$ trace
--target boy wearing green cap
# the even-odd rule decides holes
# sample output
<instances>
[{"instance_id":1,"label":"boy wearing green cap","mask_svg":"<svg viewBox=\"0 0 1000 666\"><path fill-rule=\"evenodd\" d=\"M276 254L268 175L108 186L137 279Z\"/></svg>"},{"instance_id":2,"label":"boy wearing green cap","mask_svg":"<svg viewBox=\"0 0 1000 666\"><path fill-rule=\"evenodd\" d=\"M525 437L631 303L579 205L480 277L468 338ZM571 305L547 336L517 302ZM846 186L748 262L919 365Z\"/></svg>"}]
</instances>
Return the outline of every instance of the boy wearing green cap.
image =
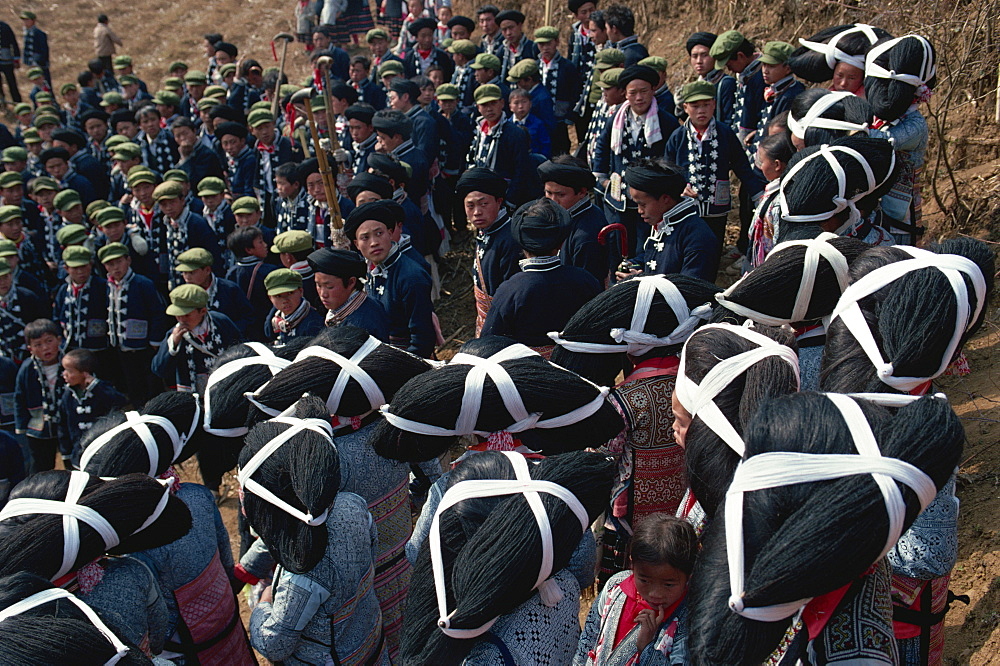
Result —
<instances>
[{"instance_id":1,"label":"boy wearing green cap","mask_svg":"<svg viewBox=\"0 0 1000 666\"><path fill-rule=\"evenodd\" d=\"M531 140L530 147L532 153L548 158L552 158L552 150L551 143L552 133L546 127L540 118L532 113L534 106L530 95L525 89L515 88L508 94L508 103L514 123L523 128L528 134Z\"/></svg>"},{"instance_id":2,"label":"boy wearing green cap","mask_svg":"<svg viewBox=\"0 0 1000 666\"><path fill-rule=\"evenodd\" d=\"M379 87L382 83L379 70L383 64L389 61L398 61L401 65L403 60L389 50L389 43L390 35L385 29L376 27L367 32L365 40L371 53L371 79L373 84Z\"/></svg>"},{"instance_id":3,"label":"boy wearing green cap","mask_svg":"<svg viewBox=\"0 0 1000 666\"><path fill-rule=\"evenodd\" d=\"M3 172L12 172L20 174L23 181L31 177L27 172L28 162L28 153L26 149L20 146L11 146L4 149L0 155L0 164L2 162Z\"/></svg>"},{"instance_id":4,"label":"boy wearing green cap","mask_svg":"<svg viewBox=\"0 0 1000 666\"><path fill-rule=\"evenodd\" d=\"M11 241L4 239L0 239L0 259L6 260L11 269L14 286L24 288L36 296L41 300L46 300L49 296L49 291L37 277L32 274L19 269L19 260L17 246Z\"/></svg>"},{"instance_id":5,"label":"boy wearing green cap","mask_svg":"<svg viewBox=\"0 0 1000 666\"><path fill-rule=\"evenodd\" d=\"M534 39L538 53L538 62L541 78L541 84L549 93L553 101L556 127L552 137L553 155L568 153L570 148L568 128L573 122L573 109L582 92L582 81L579 70L573 62L559 54L559 29L552 26L544 26L535 30Z\"/></svg>"},{"instance_id":6,"label":"boy wearing green cap","mask_svg":"<svg viewBox=\"0 0 1000 666\"><path fill-rule=\"evenodd\" d=\"M271 272L265 277L264 284L268 296L273 306L264 321L264 340L271 344L287 344L295 338L313 337L325 328L324 319L304 296L301 275L294 270L283 268Z\"/></svg>"},{"instance_id":7,"label":"boy wearing green cap","mask_svg":"<svg viewBox=\"0 0 1000 666\"><path fill-rule=\"evenodd\" d=\"M754 131L758 124L763 103L763 90L765 86L762 71L762 63L754 45L739 32L731 29L719 35L710 47L709 55L716 60L716 68L727 69L735 75L736 85L731 126L743 142L749 133ZM749 153L749 158L753 160L753 155Z\"/></svg>"},{"instance_id":8,"label":"boy wearing green cap","mask_svg":"<svg viewBox=\"0 0 1000 666\"><path fill-rule=\"evenodd\" d=\"M40 92L52 93L52 88L48 81L45 79L43 70L39 67L30 67L27 71L25 76L29 82L33 84L32 88L29 94L29 98L37 107L39 104L37 97Z\"/></svg>"},{"instance_id":9,"label":"boy wearing green cap","mask_svg":"<svg viewBox=\"0 0 1000 666\"><path fill-rule=\"evenodd\" d=\"M525 59L513 65L508 74L507 81L516 87L529 93L533 115L541 121L547 133L551 136L554 132L557 124L553 104L553 99L546 88L541 85L541 79L538 61L531 59Z\"/></svg>"},{"instance_id":10,"label":"boy wearing green cap","mask_svg":"<svg viewBox=\"0 0 1000 666\"><path fill-rule=\"evenodd\" d=\"M96 352L102 360L105 355L100 353L108 348L107 303L107 285L105 280L93 274L93 251L83 245L72 245L63 249L61 258L67 275L65 282L60 286L54 301L53 320L62 326L63 350L83 348Z\"/></svg>"},{"instance_id":11,"label":"boy wearing green cap","mask_svg":"<svg viewBox=\"0 0 1000 666\"><path fill-rule=\"evenodd\" d=\"M13 112L16 118L16 123L14 133L15 140L19 143L23 141L25 131L29 129L33 128L32 121L33 108L32 104L25 102L21 102L14 105Z\"/></svg>"},{"instance_id":12,"label":"boy wearing green cap","mask_svg":"<svg viewBox=\"0 0 1000 666\"><path fill-rule=\"evenodd\" d=\"M209 296L208 306L211 310L222 313L229 317L240 330L247 331L252 329L255 322L251 310L251 305L243 291L233 281L216 277L212 272L214 260L213 254L204 248L194 247L180 254L177 258L176 271L181 274L185 284L195 284L205 289ZM259 340L259 333L250 337Z\"/></svg>"},{"instance_id":13,"label":"boy wearing green cap","mask_svg":"<svg viewBox=\"0 0 1000 666\"><path fill-rule=\"evenodd\" d=\"M33 234L39 232L43 227L42 217L35 203L24 196L24 179L20 173L11 171L0 172L0 201L7 205L17 206L20 210L21 216L28 228Z\"/></svg>"},{"instance_id":14,"label":"boy wearing green cap","mask_svg":"<svg viewBox=\"0 0 1000 666\"><path fill-rule=\"evenodd\" d=\"M133 250L121 243L107 243L98 252L98 257L107 275L107 315L109 347L117 370L111 374L119 379L119 387L129 398L136 409L162 389L162 383L149 371L156 348L169 326L162 298L151 279L136 272L133 263Z\"/></svg>"},{"instance_id":15,"label":"boy wearing green cap","mask_svg":"<svg viewBox=\"0 0 1000 666\"><path fill-rule=\"evenodd\" d=\"M99 253L102 248L110 244L115 243L124 245L129 251L132 269L150 279L154 274L153 258L149 250L149 245L141 230L136 227L127 225L124 211L120 208L115 206L108 206L98 211L92 219L92 223L101 231L93 240L94 250Z\"/></svg>"},{"instance_id":16,"label":"boy wearing green cap","mask_svg":"<svg viewBox=\"0 0 1000 666\"><path fill-rule=\"evenodd\" d=\"M467 163L468 168L479 167L490 169L508 182L505 199L517 206L530 198L529 186L524 174L524 166L530 163L530 137L524 129L518 126L504 112L504 101L499 87L489 84L479 87L474 94L481 119L475 132Z\"/></svg>"},{"instance_id":17,"label":"boy wearing green cap","mask_svg":"<svg viewBox=\"0 0 1000 666\"><path fill-rule=\"evenodd\" d=\"M226 349L243 340L243 336L233 322L224 314L208 310L208 293L202 288L193 284L183 284L170 291L170 304L166 309L166 314L174 317L177 322L161 342L151 365L152 372L163 380L170 390L203 394L215 358Z\"/></svg>"},{"instance_id":18,"label":"boy wearing green cap","mask_svg":"<svg viewBox=\"0 0 1000 666\"><path fill-rule=\"evenodd\" d=\"M771 118L789 109L794 98L805 90L805 86L794 77L790 66L787 62L795 47L785 42L773 41L765 44L759 57L764 82L766 86L763 92L763 104L760 118L755 132L746 139L751 148L749 153L755 156L757 145L764 135L764 130Z\"/></svg>"},{"instance_id":19,"label":"boy wearing green cap","mask_svg":"<svg viewBox=\"0 0 1000 666\"><path fill-rule=\"evenodd\" d=\"M52 83L49 69L50 63L50 55L47 34L37 26L37 15L31 11L22 11L18 14L24 27L23 35L22 62L25 66L36 66L42 69L45 79L51 88Z\"/></svg>"},{"instance_id":20,"label":"boy wearing green cap","mask_svg":"<svg viewBox=\"0 0 1000 666\"><path fill-rule=\"evenodd\" d=\"M203 206L202 215L222 243L236 225L236 220L229 202L225 197L226 189L225 183L222 178L210 176L199 181L195 193L201 199Z\"/></svg>"},{"instance_id":21,"label":"boy wearing green cap","mask_svg":"<svg viewBox=\"0 0 1000 666\"><path fill-rule=\"evenodd\" d=\"M0 260L0 353L20 364L25 360L30 350L30 342L26 348L24 334L25 325L39 319L47 319L51 313L48 298L44 295L38 295L24 287L15 285L12 268L6 260ZM56 327L56 336L60 335Z\"/></svg>"},{"instance_id":22,"label":"boy wearing green cap","mask_svg":"<svg viewBox=\"0 0 1000 666\"><path fill-rule=\"evenodd\" d=\"M40 236L37 243L23 231L26 222L34 233L41 234L43 227L38 207L23 198L23 187L18 182L9 187L0 188L0 192L7 191L8 195L0 194L6 201L17 202L0 206L0 237L13 241L17 245L20 258L21 267L25 270L33 273L47 285L54 287L54 277L45 261L44 254L41 250L43 240Z\"/></svg>"},{"instance_id":23,"label":"boy wearing green cap","mask_svg":"<svg viewBox=\"0 0 1000 666\"><path fill-rule=\"evenodd\" d=\"M274 225L275 187L276 170L282 165L293 161L294 157L292 144L289 138L280 135L276 130L275 119L269 110L258 109L250 112L248 119L250 131L256 141L255 149L257 153L257 189L262 195L266 221L270 227Z\"/></svg>"},{"instance_id":24,"label":"boy wearing green cap","mask_svg":"<svg viewBox=\"0 0 1000 666\"><path fill-rule=\"evenodd\" d=\"M153 195L162 215L153 229L154 235L151 245L159 266L158 284L167 284L172 288L184 283L183 276L177 269L180 255L190 248L202 248L212 254L214 270L220 274L223 270L220 244L217 237L203 217L191 211L185 203L183 188L179 182L165 182L155 187Z\"/></svg>"}]
</instances>

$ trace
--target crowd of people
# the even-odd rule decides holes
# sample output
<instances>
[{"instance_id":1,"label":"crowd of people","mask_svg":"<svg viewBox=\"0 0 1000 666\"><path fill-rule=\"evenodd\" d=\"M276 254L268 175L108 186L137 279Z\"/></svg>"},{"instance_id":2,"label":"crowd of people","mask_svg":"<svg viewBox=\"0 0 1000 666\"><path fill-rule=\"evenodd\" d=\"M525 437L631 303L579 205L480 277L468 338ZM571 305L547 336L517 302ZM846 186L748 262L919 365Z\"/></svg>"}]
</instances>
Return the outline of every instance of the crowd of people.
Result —
<instances>
[{"instance_id":1,"label":"crowd of people","mask_svg":"<svg viewBox=\"0 0 1000 666\"><path fill-rule=\"evenodd\" d=\"M861 24L834 26L796 42L753 42L738 31L695 32L686 40L691 82L671 91L666 59L643 46L630 7L569 0L572 25L526 28L523 12L484 4L467 18L446 2L384 0L373 17L365 0L298 2L295 33L308 52L314 75L298 86L215 33L204 35L204 66L173 62L158 86L146 85L103 14L94 30L95 57L72 83L52 84L48 41L33 11L21 11L23 49L8 24L0 23L0 59L17 121L0 129L0 641L5 663L242 664L342 664L941 664L950 572L958 556L955 477L965 437L961 424L934 380L970 371L961 349L984 321L995 266L991 249L967 237L921 248L920 177L929 132L919 106L934 88L936 53L928 39ZM439 361L438 262L458 242L469 247L476 334L448 361ZM217 507L225 473L234 470L241 489L237 533L228 534ZM195 455L203 483L181 482L175 467ZM581 592L596 584L599 593L580 628ZM14 74L22 66L33 87L22 103ZM240 593L251 609L248 627L239 618ZM740 278L723 291L715 284L720 274Z\"/></svg>"}]
</instances>

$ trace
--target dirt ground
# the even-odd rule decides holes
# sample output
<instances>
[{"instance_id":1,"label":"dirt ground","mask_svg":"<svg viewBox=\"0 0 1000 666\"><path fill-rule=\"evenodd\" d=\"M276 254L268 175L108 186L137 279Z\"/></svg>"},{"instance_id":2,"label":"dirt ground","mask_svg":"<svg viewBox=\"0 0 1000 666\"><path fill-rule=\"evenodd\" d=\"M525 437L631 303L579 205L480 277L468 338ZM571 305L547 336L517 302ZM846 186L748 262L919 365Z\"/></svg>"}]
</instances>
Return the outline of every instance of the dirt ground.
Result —
<instances>
[{"instance_id":1,"label":"dirt ground","mask_svg":"<svg viewBox=\"0 0 1000 666\"><path fill-rule=\"evenodd\" d=\"M1000 340L1000 308L994 302L982 332L970 344L966 353L973 371L968 377L947 377L939 383L966 425L968 440L959 478L961 551L950 585L955 594L969 594L971 605L955 604L947 617L945 664L981 666L1000 663L1000 472L1000 387L997 363ZM137 74L156 90L169 62L180 59L196 69L205 69L201 34L218 31L265 67L277 66L269 44L272 34L292 30L292 4L259 0L177 0L171 3L144 3L119 0L8 1L0 5L0 19L10 23L20 38L21 28L15 13L26 8L38 13L40 27L50 35L55 86L74 79L92 54L91 33L97 12L105 12L126 45L118 50L133 57ZM669 61L669 81L674 88L688 78L683 43L690 31L736 26L755 39L808 34L811 29L841 22L843 10L856 3L774 3L752 17L742 14L743 1L692 3L680 0L663 13L651 4L635 3L639 26L656 25L656 30L640 32L640 40ZM469 238L457 239L441 267L445 292L436 307L447 343L440 355L447 358L473 334L474 308L471 291ZM995 149L961 146L955 152L959 188L972 196L977 222L957 230L993 241L1000 181ZM938 238L937 228L954 202L945 198L939 207L925 191L925 211L933 227L926 240ZM293 81L307 77L307 60L300 45L290 46L286 70ZM234 493L220 505L227 527L235 534L237 500ZM541 4L523 4L531 25L540 25ZM456 0L456 13L468 13L472 0ZM194 462L185 465L184 476L197 479ZM920 0L906 4L904 12L930 4ZM21 79L21 93L26 96L29 88ZM562 13L558 25L569 25Z\"/></svg>"}]
</instances>

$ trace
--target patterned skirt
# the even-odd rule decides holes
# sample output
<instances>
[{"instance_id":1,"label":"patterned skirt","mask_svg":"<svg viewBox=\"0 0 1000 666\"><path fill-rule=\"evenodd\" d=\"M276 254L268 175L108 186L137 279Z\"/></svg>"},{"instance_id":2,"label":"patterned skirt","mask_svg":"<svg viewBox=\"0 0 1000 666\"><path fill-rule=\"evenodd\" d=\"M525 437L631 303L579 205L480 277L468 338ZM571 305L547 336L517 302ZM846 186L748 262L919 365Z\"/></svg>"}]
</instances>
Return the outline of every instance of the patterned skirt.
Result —
<instances>
[{"instance_id":1,"label":"patterned skirt","mask_svg":"<svg viewBox=\"0 0 1000 666\"><path fill-rule=\"evenodd\" d=\"M379 550L375 563L375 574L374 589L381 608L385 646L392 660L397 659L399 648L399 635L402 625L405 602L411 574L411 565L406 557L404 548L411 534L411 517L407 482L405 481L386 495L369 504L369 509L378 528Z\"/></svg>"},{"instance_id":2,"label":"patterned skirt","mask_svg":"<svg viewBox=\"0 0 1000 666\"><path fill-rule=\"evenodd\" d=\"M345 13L339 16L336 23L333 27L333 32L332 39L334 43L340 44L344 44L352 41L354 35L361 35L375 27L371 14L367 7L362 7L358 13Z\"/></svg>"}]
</instances>

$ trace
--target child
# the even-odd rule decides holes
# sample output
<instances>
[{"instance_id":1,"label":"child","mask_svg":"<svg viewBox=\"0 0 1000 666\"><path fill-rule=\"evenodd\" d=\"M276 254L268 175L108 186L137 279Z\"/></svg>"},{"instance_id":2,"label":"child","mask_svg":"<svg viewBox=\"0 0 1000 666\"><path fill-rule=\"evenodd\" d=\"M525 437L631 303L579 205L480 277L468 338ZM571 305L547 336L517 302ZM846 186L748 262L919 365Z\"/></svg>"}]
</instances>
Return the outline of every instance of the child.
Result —
<instances>
[{"instance_id":1,"label":"child","mask_svg":"<svg viewBox=\"0 0 1000 666\"><path fill-rule=\"evenodd\" d=\"M203 179L198 183L196 192L203 204L203 210L202 214L206 221L218 237L221 245L230 232L235 228L236 222L230 203L225 197L226 187L225 183L221 178L213 177L208 177Z\"/></svg>"},{"instance_id":2,"label":"child","mask_svg":"<svg viewBox=\"0 0 1000 666\"><path fill-rule=\"evenodd\" d=\"M228 188L234 197L254 195L257 183L258 165L257 155L247 144L248 129L239 123L229 121L219 124L215 129L215 135L226 155Z\"/></svg>"},{"instance_id":3,"label":"child","mask_svg":"<svg viewBox=\"0 0 1000 666\"><path fill-rule=\"evenodd\" d=\"M324 329L324 319L303 296L303 280L300 274L286 267L269 273L265 280L267 294L273 306L264 322L264 337L270 344L286 344L293 339L302 337L311 338Z\"/></svg>"},{"instance_id":4,"label":"child","mask_svg":"<svg viewBox=\"0 0 1000 666\"><path fill-rule=\"evenodd\" d=\"M637 526L629 546L630 571L623 571L611 578L592 606L581 635L574 666L644 663L656 656L659 663L666 657L668 664L687 664L687 612L685 600L688 582L697 552L697 541L693 528L683 520L662 513L650 515Z\"/></svg>"},{"instance_id":5,"label":"child","mask_svg":"<svg viewBox=\"0 0 1000 666\"><path fill-rule=\"evenodd\" d=\"M31 459L28 464L29 474L53 469L58 442L56 429L60 421L59 400L64 385L60 373L60 354L61 340L59 326L49 319L37 319L24 326L24 336L31 358L22 364L18 372L15 387L15 433L21 436L26 436L27 446Z\"/></svg>"},{"instance_id":6,"label":"child","mask_svg":"<svg viewBox=\"0 0 1000 666\"><path fill-rule=\"evenodd\" d=\"M272 306L266 294L264 283L265 277L278 267L265 261L268 257L268 245L261 230L255 226L235 229L227 238L227 248L234 256L237 262L227 271L226 278L238 285L242 291L248 295L255 318L262 321Z\"/></svg>"},{"instance_id":7,"label":"child","mask_svg":"<svg viewBox=\"0 0 1000 666\"><path fill-rule=\"evenodd\" d=\"M787 169L789 161L796 152L788 132L780 132L764 137L757 146L756 165L761 171L768 182L759 201L752 220L749 233L749 245L747 255L751 269L761 265L774 245L774 234L776 218L780 211L772 205L778 194L780 179Z\"/></svg>"},{"instance_id":8,"label":"child","mask_svg":"<svg viewBox=\"0 0 1000 666\"><path fill-rule=\"evenodd\" d=\"M556 124L553 140L554 147L553 153L557 155L569 152L570 146L568 127L572 122L572 111L582 92L582 81L579 71L574 63L559 54L559 29L552 26L545 26L535 30L534 37L538 52L538 60L542 85L549 93L553 101Z\"/></svg>"},{"instance_id":9,"label":"child","mask_svg":"<svg viewBox=\"0 0 1000 666\"><path fill-rule=\"evenodd\" d=\"M55 300L53 319L62 326L66 349L85 348L95 352L102 352L108 348L107 304L107 289L105 280L93 274L93 251L82 245L75 245L64 248L61 258L67 270L67 281L59 287Z\"/></svg>"},{"instance_id":10,"label":"child","mask_svg":"<svg viewBox=\"0 0 1000 666\"><path fill-rule=\"evenodd\" d=\"M763 104L756 131L748 137L747 141L751 147L751 155L755 152L757 144L764 136L764 130L772 118L783 111L789 109L794 98L806 89L804 85L795 79L788 61L793 49L790 44L778 41L765 43L760 57L761 69L766 86L763 92Z\"/></svg>"},{"instance_id":11,"label":"child","mask_svg":"<svg viewBox=\"0 0 1000 666\"><path fill-rule=\"evenodd\" d=\"M70 455L74 467L78 464L81 453L80 443L84 434L98 418L104 416L114 410L123 408L128 400L109 383L96 377L97 358L90 350L81 348L69 351L62 359L62 377L66 386L60 402L60 420L58 426L59 449L64 460Z\"/></svg>"},{"instance_id":12,"label":"child","mask_svg":"<svg viewBox=\"0 0 1000 666\"><path fill-rule=\"evenodd\" d=\"M531 141L531 152L546 157L551 157L552 152L550 135L543 123L539 118L531 113L532 103L529 93L525 90L518 88L510 91L509 103L514 123L523 127L530 137Z\"/></svg>"},{"instance_id":13,"label":"child","mask_svg":"<svg viewBox=\"0 0 1000 666\"><path fill-rule=\"evenodd\" d=\"M275 202L276 222L276 233L280 234L290 230L303 230L307 228L310 218L310 208L308 200L308 194L303 184L297 163L286 163L278 167L275 171L275 184L278 197Z\"/></svg>"},{"instance_id":14,"label":"child","mask_svg":"<svg viewBox=\"0 0 1000 666\"><path fill-rule=\"evenodd\" d=\"M136 114L136 119L141 129L135 140L142 147L144 164L152 170L161 174L171 169L179 160L179 150L171 132L161 127L161 115L156 106L144 106Z\"/></svg>"}]
</instances>

